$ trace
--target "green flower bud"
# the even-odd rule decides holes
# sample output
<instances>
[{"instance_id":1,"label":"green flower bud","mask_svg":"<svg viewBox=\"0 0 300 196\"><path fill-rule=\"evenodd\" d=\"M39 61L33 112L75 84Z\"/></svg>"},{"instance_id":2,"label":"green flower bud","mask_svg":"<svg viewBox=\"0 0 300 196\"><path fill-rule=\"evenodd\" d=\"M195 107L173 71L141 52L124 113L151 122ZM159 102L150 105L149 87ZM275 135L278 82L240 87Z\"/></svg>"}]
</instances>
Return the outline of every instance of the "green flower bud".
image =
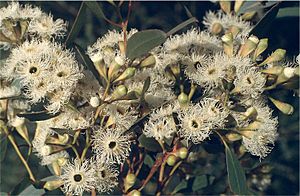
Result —
<instances>
[{"instance_id":1,"label":"green flower bud","mask_svg":"<svg viewBox=\"0 0 300 196\"><path fill-rule=\"evenodd\" d=\"M256 49L258 42L259 44L259 39L255 36L252 35L245 43L246 44L243 44L239 52L239 55L243 57L246 57L247 56Z\"/></svg>"},{"instance_id":2,"label":"green flower bud","mask_svg":"<svg viewBox=\"0 0 300 196\"><path fill-rule=\"evenodd\" d=\"M284 69L284 67L280 66L274 66L267 69L263 70L260 71L263 73L275 75L277 75L281 74Z\"/></svg>"},{"instance_id":3,"label":"green flower bud","mask_svg":"<svg viewBox=\"0 0 300 196\"><path fill-rule=\"evenodd\" d=\"M265 39L261 39L258 44L255 51L253 56L253 60L257 60L255 59L266 50L268 46L268 40L266 37Z\"/></svg>"},{"instance_id":4,"label":"green flower bud","mask_svg":"<svg viewBox=\"0 0 300 196\"><path fill-rule=\"evenodd\" d=\"M271 63L280 61L281 60L285 57L286 51L287 50L282 49L278 49L272 53L267 59L260 64L258 65L260 66Z\"/></svg>"},{"instance_id":5,"label":"green flower bud","mask_svg":"<svg viewBox=\"0 0 300 196\"><path fill-rule=\"evenodd\" d=\"M132 186L132 184L133 186L136 180L136 178L135 174L131 173L130 173L128 174L127 175L125 179L125 183L127 183L127 184Z\"/></svg>"},{"instance_id":6,"label":"green flower bud","mask_svg":"<svg viewBox=\"0 0 300 196\"><path fill-rule=\"evenodd\" d=\"M176 162L177 159L175 155L169 155L167 159L167 164L170 166L174 166Z\"/></svg>"},{"instance_id":7,"label":"green flower bud","mask_svg":"<svg viewBox=\"0 0 300 196\"><path fill-rule=\"evenodd\" d=\"M252 12L247 12L243 14L241 18L246 21L249 21L250 20L255 16L256 12L257 11L250 11Z\"/></svg>"},{"instance_id":8,"label":"green flower bud","mask_svg":"<svg viewBox=\"0 0 300 196\"><path fill-rule=\"evenodd\" d=\"M118 82L124 80L125 80L134 76L136 69L137 68L131 67L127 68L114 82Z\"/></svg>"},{"instance_id":9,"label":"green flower bud","mask_svg":"<svg viewBox=\"0 0 300 196\"><path fill-rule=\"evenodd\" d=\"M233 54L233 37L232 33L228 33L226 34L221 37L223 44L224 51L228 56L232 56Z\"/></svg>"},{"instance_id":10,"label":"green flower bud","mask_svg":"<svg viewBox=\"0 0 300 196\"><path fill-rule=\"evenodd\" d=\"M225 135L227 136L226 137L228 140L234 142L232 141L237 141L242 139L242 136L240 134L234 133L229 133Z\"/></svg>"},{"instance_id":11,"label":"green flower bud","mask_svg":"<svg viewBox=\"0 0 300 196\"><path fill-rule=\"evenodd\" d=\"M150 55L150 56L144 59L140 64L140 66L144 68L145 67L154 67L156 64L156 60L154 56L152 55Z\"/></svg>"},{"instance_id":12,"label":"green flower bud","mask_svg":"<svg viewBox=\"0 0 300 196\"><path fill-rule=\"evenodd\" d=\"M141 195L140 191L136 190L132 190L129 194L131 196L141 196Z\"/></svg>"},{"instance_id":13,"label":"green flower bud","mask_svg":"<svg viewBox=\"0 0 300 196\"><path fill-rule=\"evenodd\" d=\"M235 1L234 6L234 10L236 14L240 9L244 2L244 0L238 0L240 1Z\"/></svg>"},{"instance_id":14,"label":"green flower bud","mask_svg":"<svg viewBox=\"0 0 300 196\"><path fill-rule=\"evenodd\" d=\"M178 100L180 104L184 105L188 103L189 101L188 95L183 92L178 96Z\"/></svg>"},{"instance_id":15,"label":"green flower bud","mask_svg":"<svg viewBox=\"0 0 300 196\"><path fill-rule=\"evenodd\" d=\"M229 14L231 11L231 1L219 1L220 6L223 11L227 14Z\"/></svg>"},{"instance_id":16,"label":"green flower bud","mask_svg":"<svg viewBox=\"0 0 300 196\"><path fill-rule=\"evenodd\" d=\"M55 180L53 181L48 181L44 184L43 188L50 191L53 190L57 189L58 188L64 184L64 182L60 180Z\"/></svg>"},{"instance_id":17,"label":"green flower bud","mask_svg":"<svg viewBox=\"0 0 300 196\"><path fill-rule=\"evenodd\" d=\"M274 99L270 97L268 97L272 102L281 112L285 114L290 115L294 112L294 110L293 106L287 103L282 102L278 100Z\"/></svg>"},{"instance_id":18,"label":"green flower bud","mask_svg":"<svg viewBox=\"0 0 300 196\"><path fill-rule=\"evenodd\" d=\"M240 28L234 25L233 25L229 27L226 33L232 33L233 37L236 37L237 35L241 30Z\"/></svg>"},{"instance_id":19,"label":"green flower bud","mask_svg":"<svg viewBox=\"0 0 300 196\"><path fill-rule=\"evenodd\" d=\"M114 91L112 94L112 99L117 99L122 97L126 95L128 90L127 91L127 87L124 85L119 85Z\"/></svg>"},{"instance_id":20,"label":"green flower bud","mask_svg":"<svg viewBox=\"0 0 300 196\"><path fill-rule=\"evenodd\" d=\"M223 30L223 26L219 23L214 23L211 28L211 30L212 34L217 35L221 34Z\"/></svg>"},{"instance_id":21,"label":"green flower bud","mask_svg":"<svg viewBox=\"0 0 300 196\"><path fill-rule=\"evenodd\" d=\"M244 114L244 120L248 119L252 119L253 120L257 118L257 114L258 114L256 109L253 107L249 107L251 108L248 108Z\"/></svg>"},{"instance_id":22,"label":"green flower bud","mask_svg":"<svg viewBox=\"0 0 300 196\"><path fill-rule=\"evenodd\" d=\"M185 147L181 147L177 152L177 156L182 159L185 159L187 157L188 153L188 149Z\"/></svg>"}]
</instances>

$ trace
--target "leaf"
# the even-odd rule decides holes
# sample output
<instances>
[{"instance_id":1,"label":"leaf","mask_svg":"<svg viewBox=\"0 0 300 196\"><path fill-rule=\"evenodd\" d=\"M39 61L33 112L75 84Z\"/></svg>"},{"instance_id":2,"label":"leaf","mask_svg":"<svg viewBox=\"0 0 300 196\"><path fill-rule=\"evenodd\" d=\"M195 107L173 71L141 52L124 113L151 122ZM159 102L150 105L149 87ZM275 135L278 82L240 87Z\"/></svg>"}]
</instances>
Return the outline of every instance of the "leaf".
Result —
<instances>
[{"instance_id":1,"label":"leaf","mask_svg":"<svg viewBox=\"0 0 300 196\"><path fill-rule=\"evenodd\" d=\"M276 17L276 18L291 17L299 17L299 7L288 7L280 9L279 9L278 13Z\"/></svg>"},{"instance_id":2,"label":"leaf","mask_svg":"<svg viewBox=\"0 0 300 196\"><path fill-rule=\"evenodd\" d=\"M103 19L107 20L107 19L103 12L101 7L98 2L94 1L86 1L84 2L87 6L95 15L99 20Z\"/></svg>"},{"instance_id":3,"label":"leaf","mask_svg":"<svg viewBox=\"0 0 300 196\"><path fill-rule=\"evenodd\" d=\"M151 29L153 30L146 30L138 32L132 35L128 40L126 54L127 58L134 59L146 54L151 50L157 46L158 46L165 42L165 41L167 37L166 33L160 30L156 29Z\"/></svg>"},{"instance_id":4,"label":"leaf","mask_svg":"<svg viewBox=\"0 0 300 196\"><path fill-rule=\"evenodd\" d=\"M18 117L23 117L29 120L30 121L40 121L47 120L54 117L58 116L61 113L51 114L47 112L49 111L38 111L38 112L22 113L17 114Z\"/></svg>"},{"instance_id":5,"label":"leaf","mask_svg":"<svg viewBox=\"0 0 300 196\"><path fill-rule=\"evenodd\" d=\"M68 34L67 38L65 42L68 47L71 43L72 43L79 33L84 23L84 22L86 15L86 4L82 2L78 12L76 18L72 27L69 34Z\"/></svg>"},{"instance_id":6,"label":"leaf","mask_svg":"<svg viewBox=\"0 0 300 196\"><path fill-rule=\"evenodd\" d=\"M272 6L278 2L274 1L270 1L265 3L265 4L264 6L261 2L255 1L244 1L244 2L242 6L238 12L238 15L241 14L248 12L255 11L259 11L259 10L267 8Z\"/></svg>"},{"instance_id":7,"label":"leaf","mask_svg":"<svg viewBox=\"0 0 300 196\"><path fill-rule=\"evenodd\" d=\"M148 166L149 168L153 168L152 167L154 163L154 160L149 156L151 155L146 154L145 158L144 159L144 164Z\"/></svg>"},{"instance_id":8,"label":"leaf","mask_svg":"<svg viewBox=\"0 0 300 196\"><path fill-rule=\"evenodd\" d=\"M29 186L20 193L19 196L23 196L36 195L42 195L46 193L47 192L43 189L37 189L32 185ZM55 180L58 178L55 176L50 176L45 178L44 178L40 181L48 181Z\"/></svg>"},{"instance_id":9,"label":"leaf","mask_svg":"<svg viewBox=\"0 0 300 196\"><path fill-rule=\"evenodd\" d=\"M7 149L7 143L8 145L7 138L5 135L2 139L1 137L0 150L0 162L2 162L5 158L6 153Z\"/></svg>"},{"instance_id":10,"label":"leaf","mask_svg":"<svg viewBox=\"0 0 300 196\"><path fill-rule=\"evenodd\" d=\"M240 195L244 195L248 194L248 189L247 187L245 174L244 170L241 166L239 161L236 156L224 142L225 146L226 161L227 169L229 184L231 191L236 194Z\"/></svg>"},{"instance_id":11,"label":"leaf","mask_svg":"<svg viewBox=\"0 0 300 196\"><path fill-rule=\"evenodd\" d=\"M185 189L185 187L186 189L188 185L186 180L182 180L175 188L171 194L172 195L180 191L181 190Z\"/></svg>"},{"instance_id":12,"label":"leaf","mask_svg":"<svg viewBox=\"0 0 300 196\"><path fill-rule=\"evenodd\" d=\"M89 57L89 56L85 54L84 50L77 44L75 42L75 48L76 50L79 54L83 62L87 69L91 71L95 77L100 83L101 85L102 83L100 76L98 72L94 66L93 62L92 61Z\"/></svg>"},{"instance_id":13,"label":"leaf","mask_svg":"<svg viewBox=\"0 0 300 196\"><path fill-rule=\"evenodd\" d=\"M275 18L278 12L279 8L280 2L277 2L262 18L253 28L249 34L250 35L252 34L258 36L258 37L262 37L264 35L265 31L267 31L272 22Z\"/></svg>"},{"instance_id":14,"label":"leaf","mask_svg":"<svg viewBox=\"0 0 300 196\"><path fill-rule=\"evenodd\" d=\"M187 26L193 23L197 23L199 21L194 17L191 18L181 23L172 29L168 32L167 31L167 36L169 36L173 34Z\"/></svg>"},{"instance_id":15,"label":"leaf","mask_svg":"<svg viewBox=\"0 0 300 196\"><path fill-rule=\"evenodd\" d=\"M209 183L206 175L202 175L200 176L196 176L193 182L192 188L193 192L197 191L207 186L208 186Z\"/></svg>"},{"instance_id":16,"label":"leaf","mask_svg":"<svg viewBox=\"0 0 300 196\"><path fill-rule=\"evenodd\" d=\"M146 137L143 133L138 139L139 143L146 149L150 151L155 152L161 151L161 148L158 142L153 138L150 138Z\"/></svg>"}]
</instances>

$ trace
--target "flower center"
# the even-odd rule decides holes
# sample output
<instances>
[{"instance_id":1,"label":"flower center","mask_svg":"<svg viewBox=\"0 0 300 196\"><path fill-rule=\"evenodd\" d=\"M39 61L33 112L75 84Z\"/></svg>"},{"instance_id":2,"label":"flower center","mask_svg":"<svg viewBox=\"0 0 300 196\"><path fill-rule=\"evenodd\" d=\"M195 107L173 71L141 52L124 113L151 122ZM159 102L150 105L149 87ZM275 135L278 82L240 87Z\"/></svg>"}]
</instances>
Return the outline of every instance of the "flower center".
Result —
<instances>
[{"instance_id":1,"label":"flower center","mask_svg":"<svg viewBox=\"0 0 300 196\"><path fill-rule=\"evenodd\" d=\"M37 72L37 68L35 67L31 67L29 70L29 71L31 74L35 74Z\"/></svg>"},{"instance_id":2,"label":"flower center","mask_svg":"<svg viewBox=\"0 0 300 196\"><path fill-rule=\"evenodd\" d=\"M193 128L198 128L198 123L194 120L193 119L191 124Z\"/></svg>"},{"instance_id":3,"label":"flower center","mask_svg":"<svg viewBox=\"0 0 300 196\"><path fill-rule=\"evenodd\" d=\"M111 143L110 141L108 145L110 149L114 149L116 147L117 143L115 141L111 141Z\"/></svg>"},{"instance_id":4,"label":"flower center","mask_svg":"<svg viewBox=\"0 0 300 196\"><path fill-rule=\"evenodd\" d=\"M58 72L57 75L58 77L62 77L66 76L66 72L65 74L62 70L61 72Z\"/></svg>"},{"instance_id":5,"label":"flower center","mask_svg":"<svg viewBox=\"0 0 300 196\"><path fill-rule=\"evenodd\" d=\"M104 169L103 171L100 172L102 178L105 178L106 177L106 173Z\"/></svg>"},{"instance_id":6,"label":"flower center","mask_svg":"<svg viewBox=\"0 0 300 196\"><path fill-rule=\"evenodd\" d=\"M73 176L75 182L79 182L83 179L82 178L81 174L77 174Z\"/></svg>"},{"instance_id":7,"label":"flower center","mask_svg":"<svg viewBox=\"0 0 300 196\"><path fill-rule=\"evenodd\" d=\"M215 73L217 71L214 69L210 69L209 71L208 69L208 74L211 75Z\"/></svg>"}]
</instances>

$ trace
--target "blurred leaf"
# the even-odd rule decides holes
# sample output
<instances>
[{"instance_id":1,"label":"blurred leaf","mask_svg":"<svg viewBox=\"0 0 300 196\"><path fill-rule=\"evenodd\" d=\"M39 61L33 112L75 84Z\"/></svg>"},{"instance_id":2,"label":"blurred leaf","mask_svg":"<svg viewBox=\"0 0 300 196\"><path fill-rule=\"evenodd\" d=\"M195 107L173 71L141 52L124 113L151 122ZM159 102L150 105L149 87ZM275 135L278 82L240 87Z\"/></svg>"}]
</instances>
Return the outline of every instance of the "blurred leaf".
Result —
<instances>
[{"instance_id":1,"label":"blurred leaf","mask_svg":"<svg viewBox=\"0 0 300 196\"><path fill-rule=\"evenodd\" d=\"M181 23L172 29L168 32L167 31L167 36L169 36L173 34L187 26L193 23L198 22L198 20L194 17L191 18Z\"/></svg>"},{"instance_id":2,"label":"blurred leaf","mask_svg":"<svg viewBox=\"0 0 300 196\"><path fill-rule=\"evenodd\" d=\"M238 14L242 14L246 12L256 11L270 7L277 3L276 1L269 1L264 4L264 6L261 2L257 1L244 1L243 5L242 6L238 12Z\"/></svg>"},{"instance_id":3,"label":"blurred leaf","mask_svg":"<svg viewBox=\"0 0 300 196\"><path fill-rule=\"evenodd\" d=\"M245 174L243 169L241 166L239 161L234 153L233 154L229 147L225 144L225 148L226 160L228 176L229 184L230 188L233 193L241 195L245 195L248 194L248 190L246 180Z\"/></svg>"},{"instance_id":4,"label":"blurred leaf","mask_svg":"<svg viewBox=\"0 0 300 196\"><path fill-rule=\"evenodd\" d=\"M76 18L72 27L69 33L65 42L67 46L74 41L79 33L84 24L85 19L86 15L86 4L83 2L82 2L78 12Z\"/></svg>"},{"instance_id":5,"label":"blurred leaf","mask_svg":"<svg viewBox=\"0 0 300 196\"><path fill-rule=\"evenodd\" d=\"M46 193L47 192L43 189L37 189L32 185L29 186L18 195L21 196L27 196L31 195L33 196L38 195L42 195ZM57 178L57 176L50 176L45 178L44 178L40 181L45 181L56 180Z\"/></svg>"},{"instance_id":6,"label":"blurred leaf","mask_svg":"<svg viewBox=\"0 0 300 196\"><path fill-rule=\"evenodd\" d=\"M99 20L104 19L106 20L107 19L102 10L102 8L99 4L98 2L94 1L86 1L84 2L87 6L95 15Z\"/></svg>"},{"instance_id":7,"label":"blurred leaf","mask_svg":"<svg viewBox=\"0 0 300 196\"><path fill-rule=\"evenodd\" d=\"M48 111L38 111L38 112L22 113L17 114L17 116L26 118L27 119L30 121L40 121L47 120L51 118L55 117L59 115L59 113L53 114L48 113Z\"/></svg>"},{"instance_id":8,"label":"blurred leaf","mask_svg":"<svg viewBox=\"0 0 300 196\"><path fill-rule=\"evenodd\" d=\"M9 194L4 192L0 192L0 196L9 196Z\"/></svg>"},{"instance_id":9,"label":"blurred leaf","mask_svg":"<svg viewBox=\"0 0 300 196\"><path fill-rule=\"evenodd\" d=\"M280 2L277 2L261 19L253 28L249 34L251 35L251 34L255 35L259 37L263 36L263 33L268 30L268 29L272 22L275 18L278 12L279 8Z\"/></svg>"},{"instance_id":10,"label":"blurred leaf","mask_svg":"<svg viewBox=\"0 0 300 196\"><path fill-rule=\"evenodd\" d=\"M155 152L161 151L161 148L158 142L153 138L150 138L146 137L143 133L138 139L139 143L146 149L150 151Z\"/></svg>"},{"instance_id":11,"label":"blurred leaf","mask_svg":"<svg viewBox=\"0 0 300 196\"><path fill-rule=\"evenodd\" d=\"M278 13L276 17L276 18L291 17L299 17L299 7L285 7L287 8L283 8L279 9Z\"/></svg>"},{"instance_id":12,"label":"blurred leaf","mask_svg":"<svg viewBox=\"0 0 300 196\"><path fill-rule=\"evenodd\" d=\"M208 186L209 183L208 182L207 176L206 175L202 175L200 176L196 176L193 182L192 189L194 192L199 190L207 186Z\"/></svg>"},{"instance_id":13,"label":"blurred leaf","mask_svg":"<svg viewBox=\"0 0 300 196\"><path fill-rule=\"evenodd\" d=\"M152 29L150 30L146 30L138 32L132 35L128 40L126 54L127 58L134 59L146 54L151 50L157 46L158 46L165 42L165 41L167 37L166 33L160 30L156 29Z\"/></svg>"},{"instance_id":14,"label":"blurred leaf","mask_svg":"<svg viewBox=\"0 0 300 196\"><path fill-rule=\"evenodd\" d=\"M175 188L172 193L171 195L175 194L175 193L179 192L179 191L184 189L187 188L188 185L186 180L182 180Z\"/></svg>"},{"instance_id":15,"label":"blurred leaf","mask_svg":"<svg viewBox=\"0 0 300 196\"><path fill-rule=\"evenodd\" d=\"M151 157L150 155L146 154L145 158L144 159L144 164L148 166L150 168L153 166L154 162L154 161Z\"/></svg>"},{"instance_id":16,"label":"blurred leaf","mask_svg":"<svg viewBox=\"0 0 300 196\"><path fill-rule=\"evenodd\" d=\"M2 139L1 137L0 150L0 162L2 162L5 158L6 153L7 149L7 143L8 145L7 138L5 135Z\"/></svg>"},{"instance_id":17,"label":"blurred leaf","mask_svg":"<svg viewBox=\"0 0 300 196\"><path fill-rule=\"evenodd\" d=\"M77 44L75 42L75 48L79 54L86 68L92 72L95 77L99 82L101 85L102 83L102 82L100 78L100 76L98 72L94 66L94 64L91 59L90 59L88 55L86 55L84 50Z\"/></svg>"}]
</instances>

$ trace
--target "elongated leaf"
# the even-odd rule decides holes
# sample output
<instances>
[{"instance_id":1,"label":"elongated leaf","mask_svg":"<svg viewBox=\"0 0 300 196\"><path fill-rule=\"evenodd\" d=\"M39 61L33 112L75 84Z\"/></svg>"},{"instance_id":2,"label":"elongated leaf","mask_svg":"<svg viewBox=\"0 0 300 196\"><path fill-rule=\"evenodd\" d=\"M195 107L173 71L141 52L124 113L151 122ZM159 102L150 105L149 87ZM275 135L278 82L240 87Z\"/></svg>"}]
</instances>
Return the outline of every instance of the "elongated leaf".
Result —
<instances>
[{"instance_id":1,"label":"elongated leaf","mask_svg":"<svg viewBox=\"0 0 300 196\"><path fill-rule=\"evenodd\" d=\"M247 187L245 173L242 167L241 166L239 161L236 156L230 149L227 145L225 145L225 149L226 159L227 169L229 184L231 191L236 194L240 195L244 195L248 194L248 189Z\"/></svg>"},{"instance_id":2,"label":"elongated leaf","mask_svg":"<svg viewBox=\"0 0 300 196\"><path fill-rule=\"evenodd\" d=\"M17 114L17 116L26 118L27 119L30 121L40 121L49 119L55 117L59 115L59 113L55 114L51 114L47 112L49 111L41 111L37 112L23 113L21 113Z\"/></svg>"},{"instance_id":3,"label":"elongated leaf","mask_svg":"<svg viewBox=\"0 0 300 196\"><path fill-rule=\"evenodd\" d=\"M79 45L75 43L75 48L78 53L80 56L86 68L92 72L95 77L100 83L101 85L102 83L100 76L98 72L94 66L94 65L92 61L89 57L89 56L85 54L85 52Z\"/></svg>"},{"instance_id":4,"label":"elongated leaf","mask_svg":"<svg viewBox=\"0 0 300 196\"><path fill-rule=\"evenodd\" d=\"M291 17L299 17L299 7L288 7L280 9L279 9L278 13L276 17L276 18Z\"/></svg>"},{"instance_id":5,"label":"elongated leaf","mask_svg":"<svg viewBox=\"0 0 300 196\"><path fill-rule=\"evenodd\" d=\"M169 36L173 34L187 26L193 23L197 23L199 21L194 17L191 18L181 23L172 29L167 33L167 36Z\"/></svg>"},{"instance_id":6,"label":"elongated leaf","mask_svg":"<svg viewBox=\"0 0 300 196\"><path fill-rule=\"evenodd\" d=\"M242 6L238 12L238 14L242 14L246 12L257 11L270 7L276 4L278 2L274 1L269 1L264 4L260 3L262 2L256 1L244 1L243 5Z\"/></svg>"},{"instance_id":7,"label":"elongated leaf","mask_svg":"<svg viewBox=\"0 0 300 196\"><path fill-rule=\"evenodd\" d=\"M107 19L103 12L101 7L98 2L94 1L86 1L84 2L87 6L95 15L99 20L103 19Z\"/></svg>"},{"instance_id":8,"label":"elongated leaf","mask_svg":"<svg viewBox=\"0 0 300 196\"><path fill-rule=\"evenodd\" d=\"M19 194L19 196L23 196L36 195L42 195L46 192L45 191L44 189L37 189L32 185L29 186ZM55 180L58 178L55 176L48 176L50 177L43 178L42 181L46 181Z\"/></svg>"},{"instance_id":9,"label":"elongated leaf","mask_svg":"<svg viewBox=\"0 0 300 196\"><path fill-rule=\"evenodd\" d=\"M175 188L172 193L172 195L180 191L181 190L185 189L185 187L186 189L188 185L186 180L182 180Z\"/></svg>"},{"instance_id":10,"label":"elongated leaf","mask_svg":"<svg viewBox=\"0 0 300 196\"><path fill-rule=\"evenodd\" d=\"M0 146L0 161L1 163L4 159L6 154L7 148L7 137L2 137L0 143L1 141Z\"/></svg>"},{"instance_id":11,"label":"elongated leaf","mask_svg":"<svg viewBox=\"0 0 300 196\"><path fill-rule=\"evenodd\" d=\"M148 166L150 168L153 166L154 162L154 161L147 153L144 159L144 164Z\"/></svg>"},{"instance_id":12,"label":"elongated leaf","mask_svg":"<svg viewBox=\"0 0 300 196\"><path fill-rule=\"evenodd\" d=\"M138 139L139 143L146 149L150 151L155 152L161 151L161 148L157 141L153 138L150 138L146 137L143 133Z\"/></svg>"},{"instance_id":13,"label":"elongated leaf","mask_svg":"<svg viewBox=\"0 0 300 196\"><path fill-rule=\"evenodd\" d=\"M66 42L65 42L68 47L74 40L76 38L82 27L83 26L86 15L86 3L82 2L78 12L76 18L72 27L67 37Z\"/></svg>"},{"instance_id":14,"label":"elongated leaf","mask_svg":"<svg viewBox=\"0 0 300 196\"><path fill-rule=\"evenodd\" d=\"M167 37L166 33L160 30L154 29L150 30L146 30L138 32L132 35L129 39L127 45L126 56L131 59L134 59L146 54L151 50L157 46L158 46L165 42L165 41Z\"/></svg>"},{"instance_id":15,"label":"elongated leaf","mask_svg":"<svg viewBox=\"0 0 300 196\"><path fill-rule=\"evenodd\" d=\"M208 183L208 179L206 175L202 175L200 176L196 176L193 182L192 189L194 192L199 190L207 186L208 186L209 182Z\"/></svg>"},{"instance_id":16,"label":"elongated leaf","mask_svg":"<svg viewBox=\"0 0 300 196\"><path fill-rule=\"evenodd\" d=\"M253 28L249 34L251 35L251 34L255 35L261 38L268 29L272 22L275 18L278 12L279 8L280 2L279 2L273 6L263 17Z\"/></svg>"}]
</instances>

